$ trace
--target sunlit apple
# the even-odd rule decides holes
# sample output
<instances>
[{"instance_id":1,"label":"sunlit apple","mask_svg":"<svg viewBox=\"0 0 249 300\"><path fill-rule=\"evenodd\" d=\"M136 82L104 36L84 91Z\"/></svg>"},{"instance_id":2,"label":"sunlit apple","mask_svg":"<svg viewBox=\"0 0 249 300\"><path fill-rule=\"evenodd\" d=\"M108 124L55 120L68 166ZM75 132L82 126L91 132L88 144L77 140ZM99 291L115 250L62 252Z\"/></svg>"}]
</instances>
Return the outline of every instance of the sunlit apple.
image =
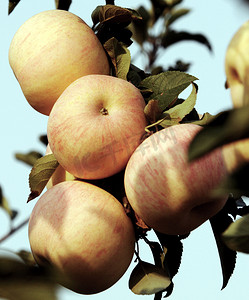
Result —
<instances>
[{"instance_id":1,"label":"sunlit apple","mask_svg":"<svg viewBox=\"0 0 249 300\"><path fill-rule=\"evenodd\" d=\"M145 102L139 90L133 85L125 80L110 76L104 75L89 75L81 78L72 83L63 93L54 105L48 120L47 134L50 146L57 160L64 169L78 178L87 179L98 179L108 177L119 172L125 167L128 160L135 149L139 145L144 134L147 122L144 112Z\"/></svg>"},{"instance_id":2,"label":"sunlit apple","mask_svg":"<svg viewBox=\"0 0 249 300\"><path fill-rule=\"evenodd\" d=\"M18 30L14 36L9 49L9 61L15 75L28 102L33 108L42 113L48 115L55 102L67 86L75 80L85 75L92 74L109 74L109 63L105 52L101 44L92 29L80 18L71 12L56 9L38 13L26 21Z\"/></svg>"},{"instance_id":3,"label":"sunlit apple","mask_svg":"<svg viewBox=\"0 0 249 300\"><path fill-rule=\"evenodd\" d=\"M59 279L59 283L76 292L86 294L93 294L106 290L118 281L123 275L129 266L131 262L134 252L135 239L133 226L131 221L126 214L122 205L112 195L100 188L91 184L80 181L65 181L54 186L45 192L37 202L32 212L29 223L29 238L31 249L35 259L40 266L47 267L54 271Z\"/></svg>"}]
</instances>

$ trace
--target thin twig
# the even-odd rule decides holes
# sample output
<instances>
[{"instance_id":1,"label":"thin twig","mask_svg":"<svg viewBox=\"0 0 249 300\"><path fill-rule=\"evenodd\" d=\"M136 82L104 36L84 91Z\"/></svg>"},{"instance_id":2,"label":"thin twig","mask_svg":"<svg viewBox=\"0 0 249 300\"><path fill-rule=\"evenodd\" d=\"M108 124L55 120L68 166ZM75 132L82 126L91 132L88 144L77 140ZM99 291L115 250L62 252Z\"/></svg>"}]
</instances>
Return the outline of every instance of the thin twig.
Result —
<instances>
[{"instance_id":1,"label":"thin twig","mask_svg":"<svg viewBox=\"0 0 249 300\"><path fill-rule=\"evenodd\" d=\"M28 218L21 222L18 226L14 227L5 235L0 239L0 243L1 243L7 239L13 234L24 226L29 222L29 216Z\"/></svg>"},{"instance_id":2,"label":"thin twig","mask_svg":"<svg viewBox=\"0 0 249 300\"><path fill-rule=\"evenodd\" d=\"M111 5L115 5L114 2L114 0L106 0L106 5L111 4Z\"/></svg>"}]
</instances>

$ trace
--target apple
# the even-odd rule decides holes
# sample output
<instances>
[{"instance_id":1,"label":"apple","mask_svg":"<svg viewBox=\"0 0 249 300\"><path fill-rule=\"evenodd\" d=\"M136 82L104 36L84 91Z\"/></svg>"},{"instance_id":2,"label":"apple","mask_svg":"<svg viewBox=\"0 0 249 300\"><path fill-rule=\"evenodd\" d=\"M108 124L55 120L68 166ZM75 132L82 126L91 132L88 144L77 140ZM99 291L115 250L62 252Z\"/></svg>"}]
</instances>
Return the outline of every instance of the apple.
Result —
<instances>
[{"instance_id":1,"label":"apple","mask_svg":"<svg viewBox=\"0 0 249 300\"><path fill-rule=\"evenodd\" d=\"M61 165L59 165L54 172L48 182L46 186L47 188L48 189L57 184L61 182L71 180L75 180L76 178L71 174L63 169ZM48 143L46 150L45 155L52 154L52 151Z\"/></svg>"},{"instance_id":2,"label":"apple","mask_svg":"<svg viewBox=\"0 0 249 300\"><path fill-rule=\"evenodd\" d=\"M249 104L249 42L249 20L242 25L232 38L229 44L226 52L225 61L225 70L227 78L227 84L230 89L232 100L234 107L240 107L245 104Z\"/></svg>"},{"instance_id":3,"label":"apple","mask_svg":"<svg viewBox=\"0 0 249 300\"><path fill-rule=\"evenodd\" d=\"M49 115L52 107L65 88L76 79L89 74L109 74L110 70L109 63L105 52L100 42L93 31L81 18L70 12L62 10L48 10L37 14L28 19L18 30L14 36L10 45L9 52L9 63L16 77L27 100L31 106L42 114Z\"/></svg>"},{"instance_id":4,"label":"apple","mask_svg":"<svg viewBox=\"0 0 249 300\"><path fill-rule=\"evenodd\" d=\"M244 140L232 143L217 149L188 164L188 147L191 141L196 134L203 127L192 124L181 124L164 129L153 134L141 143L132 155L128 162L125 172L124 182L127 198L135 212L140 216L147 225L161 233L177 235L189 233L221 210L226 202L227 197L213 197L211 194L214 188L218 186L228 173L231 172L245 161L249 161L249 139Z\"/></svg>"},{"instance_id":5,"label":"apple","mask_svg":"<svg viewBox=\"0 0 249 300\"><path fill-rule=\"evenodd\" d=\"M124 169L131 155L137 146L141 143L141 139L144 134L147 123L144 112L145 102L139 90L132 84L122 79L106 75L88 75L78 79L74 82L64 91L55 104L48 119L47 133L48 139L51 149L59 163L64 169L78 178L85 179L99 179L111 176Z\"/></svg>"},{"instance_id":6,"label":"apple","mask_svg":"<svg viewBox=\"0 0 249 300\"><path fill-rule=\"evenodd\" d=\"M130 264L134 253L135 237L133 226L131 221L125 212L123 207L117 199L107 192L100 188L91 184L81 181L64 181L54 186L45 192L39 199L33 209L29 222L29 227L28 231L30 244L33 255L38 265L50 268L58 277L61 284L77 293L88 294L98 293L107 289L113 285L123 276Z\"/></svg>"}]
</instances>

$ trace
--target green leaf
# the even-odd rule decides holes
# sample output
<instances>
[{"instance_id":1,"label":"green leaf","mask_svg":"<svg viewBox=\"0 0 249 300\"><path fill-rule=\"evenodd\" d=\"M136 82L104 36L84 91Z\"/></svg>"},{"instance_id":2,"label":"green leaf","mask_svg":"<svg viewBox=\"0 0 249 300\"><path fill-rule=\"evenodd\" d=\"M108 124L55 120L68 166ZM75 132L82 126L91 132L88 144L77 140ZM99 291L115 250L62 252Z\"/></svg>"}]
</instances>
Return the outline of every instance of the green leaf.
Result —
<instances>
[{"instance_id":1,"label":"green leaf","mask_svg":"<svg viewBox=\"0 0 249 300\"><path fill-rule=\"evenodd\" d=\"M249 138L249 106L236 109L229 110L222 112L215 116L213 120L197 134L191 143L189 149L189 160L191 161L194 159L198 158L212 150L225 144L245 138Z\"/></svg>"},{"instance_id":2,"label":"green leaf","mask_svg":"<svg viewBox=\"0 0 249 300\"><path fill-rule=\"evenodd\" d=\"M243 252L244 253L249 254L249 214L248 214L237 220L233 223L226 229L222 235L223 240L227 246L231 249L235 251Z\"/></svg>"},{"instance_id":3,"label":"green leaf","mask_svg":"<svg viewBox=\"0 0 249 300\"><path fill-rule=\"evenodd\" d=\"M68 11L72 2L71 0L55 0L55 5L57 10L58 9L66 10Z\"/></svg>"},{"instance_id":4,"label":"green leaf","mask_svg":"<svg viewBox=\"0 0 249 300\"><path fill-rule=\"evenodd\" d=\"M9 0L8 10L8 14L11 14L12 12L20 1L21 0Z\"/></svg>"},{"instance_id":5,"label":"green leaf","mask_svg":"<svg viewBox=\"0 0 249 300\"><path fill-rule=\"evenodd\" d=\"M227 175L226 177L219 186L212 191L212 194L214 197L218 197L226 195L230 193L231 193L236 197L246 196L249 197L249 181L248 177L249 171L249 164L245 162L245 164L241 166L237 169L231 174Z\"/></svg>"},{"instance_id":6,"label":"green leaf","mask_svg":"<svg viewBox=\"0 0 249 300\"><path fill-rule=\"evenodd\" d=\"M150 76L141 81L140 86L141 89L146 89L152 92L147 100L148 101L152 99L157 100L160 108L163 111L174 101L177 99L178 95L190 85L194 81L198 79L191 75L178 71L168 71L159 74Z\"/></svg>"},{"instance_id":7,"label":"green leaf","mask_svg":"<svg viewBox=\"0 0 249 300\"><path fill-rule=\"evenodd\" d=\"M204 113L200 120L199 120L192 122L191 123L202 126L206 126L207 125L218 116L216 115L211 115L211 114L207 112L205 113Z\"/></svg>"},{"instance_id":8,"label":"green leaf","mask_svg":"<svg viewBox=\"0 0 249 300\"><path fill-rule=\"evenodd\" d=\"M57 300L56 293L57 286L49 275L41 271L36 267L32 267L20 262L15 259L9 258L0 258L0 297L5 299L12 300L35 300L44 300L42 299L51 300Z\"/></svg>"},{"instance_id":9,"label":"green leaf","mask_svg":"<svg viewBox=\"0 0 249 300\"><path fill-rule=\"evenodd\" d=\"M121 42L120 42L115 38L114 37L110 39L104 44L104 47L108 54L111 60L117 77L126 80L127 76L130 66L131 59L130 52L126 46Z\"/></svg>"},{"instance_id":10,"label":"green leaf","mask_svg":"<svg viewBox=\"0 0 249 300\"><path fill-rule=\"evenodd\" d=\"M34 199L39 196L45 187L48 181L58 166L59 164L57 160L55 158L53 154L49 154L37 160L32 169L29 176L30 194L28 198L28 202Z\"/></svg>"},{"instance_id":11,"label":"green leaf","mask_svg":"<svg viewBox=\"0 0 249 300\"><path fill-rule=\"evenodd\" d=\"M31 151L25 154L21 153L16 153L15 156L16 159L25 163L31 166L33 166L35 164L36 160L42 157L43 155L40 153L36 151Z\"/></svg>"},{"instance_id":12,"label":"green leaf","mask_svg":"<svg viewBox=\"0 0 249 300\"><path fill-rule=\"evenodd\" d=\"M172 125L179 124L179 122L183 120L183 118L191 112L194 108L196 103L197 95L197 90L194 84L192 82L192 91L188 98L180 104L176 105L169 109L165 111L162 115L165 120L159 124L163 127L167 127Z\"/></svg>"},{"instance_id":13,"label":"green leaf","mask_svg":"<svg viewBox=\"0 0 249 300\"><path fill-rule=\"evenodd\" d=\"M189 13L191 11L188 9L176 9L178 10L173 10L171 13L170 17L167 19L166 24L167 27L170 26L170 25L181 17Z\"/></svg>"},{"instance_id":14,"label":"green leaf","mask_svg":"<svg viewBox=\"0 0 249 300\"><path fill-rule=\"evenodd\" d=\"M177 31L172 30L168 30L162 39L162 46L165 48L167 48L172 45L179 42L186 41L193 41L198 42L206 46L209 50L210 51L212 51L212 47L210 43L204 35L200 34L193 34L188 32L182 31L177 32Z\"/></svg>"},{"instance_id":15,"label":"green leaf","mask_svg":"<svg viewBox=\"0 0 249 300\"><path fill-rule=\"evenodd\" d=\"M134 293L140 295L151 295L164 290L171 284L171 281L167 274L163 269L158 267L154 265L140 260L137 265L132 272L129 281L129 287L132 291Z\"/></svg>"}]
</instances>

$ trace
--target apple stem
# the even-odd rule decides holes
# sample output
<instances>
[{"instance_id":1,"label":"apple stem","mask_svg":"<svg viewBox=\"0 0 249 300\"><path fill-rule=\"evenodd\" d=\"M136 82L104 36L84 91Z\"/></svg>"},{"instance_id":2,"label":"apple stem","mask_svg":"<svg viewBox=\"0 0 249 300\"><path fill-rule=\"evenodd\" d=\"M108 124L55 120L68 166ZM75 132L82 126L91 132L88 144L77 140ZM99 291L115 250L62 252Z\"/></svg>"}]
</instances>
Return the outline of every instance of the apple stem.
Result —
<instances>
[{"instance_id":1,"label":"apple stem","mask_svg":"<svg viewBox=\"0 0 249 300\"><path fill-rule=\"evenodd\" d=\"M103 108L100 109L100 113L103 115L108 115L109 114L107 109L103 107Z\"/></svg>"}]
</instances>

